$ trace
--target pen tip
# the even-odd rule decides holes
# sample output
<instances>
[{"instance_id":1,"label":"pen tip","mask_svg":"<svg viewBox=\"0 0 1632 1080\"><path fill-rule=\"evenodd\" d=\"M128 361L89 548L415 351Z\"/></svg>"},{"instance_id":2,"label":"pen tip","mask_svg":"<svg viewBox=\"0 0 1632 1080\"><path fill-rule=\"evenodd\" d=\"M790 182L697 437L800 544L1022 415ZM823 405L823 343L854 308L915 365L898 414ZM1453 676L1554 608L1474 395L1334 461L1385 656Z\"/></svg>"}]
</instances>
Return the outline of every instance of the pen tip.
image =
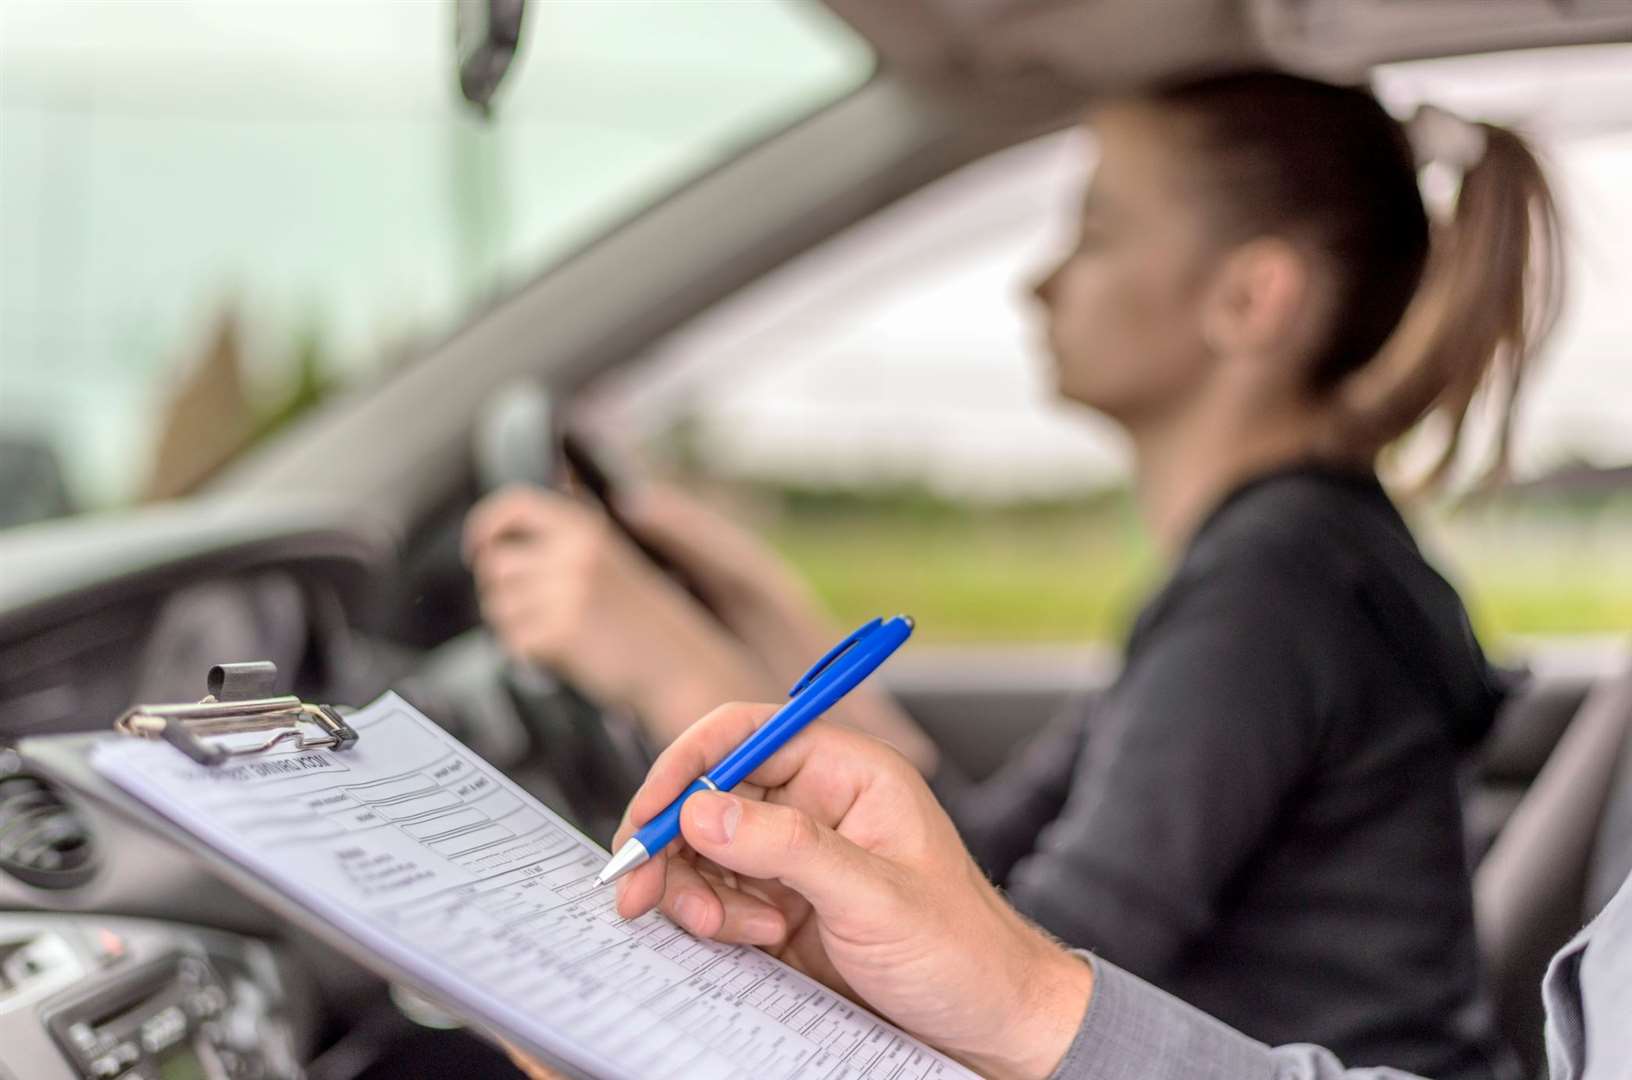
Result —
<instances>
[{"instance_id":1,"label":"pen tip","mask_svg":"<svg viewBox=\"0 0 1632 1080\"><path fill-rule=\"evenodd\" d=\"M643 845L637 840L631 838L609 861L597 877L597 887L616 880L625 873L647 861L649 854Z\"/></svg>"}]
</instances>

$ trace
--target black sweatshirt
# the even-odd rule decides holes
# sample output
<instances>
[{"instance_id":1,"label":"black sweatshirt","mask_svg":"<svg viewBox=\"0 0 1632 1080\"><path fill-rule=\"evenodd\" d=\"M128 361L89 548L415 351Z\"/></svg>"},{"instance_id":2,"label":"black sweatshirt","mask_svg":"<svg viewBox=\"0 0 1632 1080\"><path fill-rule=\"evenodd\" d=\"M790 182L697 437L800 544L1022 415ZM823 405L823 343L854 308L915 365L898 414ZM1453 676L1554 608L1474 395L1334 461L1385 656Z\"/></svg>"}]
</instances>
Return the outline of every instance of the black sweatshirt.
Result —
<instances>
[{"instance_id":1,"label":"black sweatshirt","mask_svg":"<svg viewBox=\"0 0 1632 1080\"><path fill-rule=\"evenodd\" d=\"M1302 465L1260 478L1236 491L1204 522L1172 577L1139 614L1116 683L1023 747L993 778L973 786L938 777L938 786L974 855L1022 911L1072 946L1089 948L1243 1031L1273 1044L1309 1041L1330 1047L1352 1065L1387 1064L1445 1080L1499 1075L1493 1018L1481 989L1459 798L1459 760L1487 732L1503 694L1502 681L1485 661L1455 591L1424 561L1405 523L1373 476Z\"/></svg>"}]
</instances>

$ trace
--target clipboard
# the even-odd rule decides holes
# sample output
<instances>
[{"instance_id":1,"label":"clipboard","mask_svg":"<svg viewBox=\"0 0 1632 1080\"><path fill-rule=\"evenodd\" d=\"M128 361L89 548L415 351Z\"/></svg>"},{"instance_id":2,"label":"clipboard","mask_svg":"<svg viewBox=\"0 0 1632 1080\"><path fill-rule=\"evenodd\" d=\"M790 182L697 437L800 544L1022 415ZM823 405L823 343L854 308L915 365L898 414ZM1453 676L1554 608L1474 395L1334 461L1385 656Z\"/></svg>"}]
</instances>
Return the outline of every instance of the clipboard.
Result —
<instances>
[{"instance_id":1,"label":"clipboard","mask_svg":"<svg viewBox=\"0 0 1632 1080\"><path fill-rule=\"evenodd\" d=\"M463 1008L447 999L413 972L362 945L339 928L319 918L270 882L184 831L172 828L168 820L91 768L90 753L97 744L114 736L161 740L200 765L216 767L238 758L264 754L290 743L298 748L352 749L359 739L337 707L307 702L295 696L271 694L277 679L277 666L268 660L214 665L206 675L207 695L198 702L135 705L119 716L110 732L25 737L16 750L43 775L69 788L74 794L174 847L214 877L299 932L307 934L387 982L406 989L465 1024L467 1030L521 1048L572 1080L595 1079L534 1044L523 1035L472 1022ZM224 744L213 740L261 734L262 741L248 746Z\"/></svg>"},{"instance_id":2,"label":"clipboard","mask_svg":"<svg viewBox=\"0 0 1632 1080\"><path fill-rule=\"evenodd\" d=\"M18 749L43 771L122 816L167 838L239 893L387 981L404 987L478 1031L503 1040L571 1077L666 1075L683 1062L688 1076L751 1075L697 1024L726 1013L735 1039L753 1031L788 1075L972 1077L966 1069L804 975L755 950L698 940L655 913L625 921L610 910L610 896L597 888L575 891L604 864L605 852L399 698L389 694L349 719L336 709L264 694L276 669L263 665L227 665L211 675L207 700L185 706L139 706L121 715L116 736L78 735L26 739ZM321 785L373 787L385 766L396 771L413 741L463 765L466 781L486 777L543 826L513 835L509 852L525 852L491 877L546 872L519 862L548 863L547 844L563 843L561 889L538 877L547 906L581 909L566 933L576 935L593 925L604 940L596 944L642 964L674 967L653 998L633 997L598 960L582 969L600 989L570 1004L582 960L549 953L580 941L541 931L531 943L497 935L485 943L521 950L493 955L532 980L512 995L447 964L459 959L436 938L458 939L459 911L434 898L424 914L448 921L408 934L382 934L367 907L350 906L291 868L298 864L229 838L235 826L195 810L185 826L142 799L166 787L161 775L186 773L201 788L230 792L229 808L240 809L256 795L235 786L240 773L262 774L259 782L285 784L274 797L280 816L305 823L298 801ZM645 1022L669 1040L638 1052L667 1054L670 1045L695 1056L632 1068L626 1039L584 1025L585 1009L602 1009L611 1000L627 1022ZM168 743L171 749L136 747L116 758L123 779L116 783L91 759L112 737ZM357 844L351 835L285 842L326 857ZM781 1011L790 999L822 1019L822 1041L799 1026L806 1020ZM389 751L368 752L370 733L400 720ZM470 889L456 876L432 890L438 896ZM310 873L333 873L334 865L315 861ZM472 897L466 915L481 914L481 902ZM167 766L172 751L188 760ZM316 769L292 778L286 771Z\"/></svg>"}]
</instances>

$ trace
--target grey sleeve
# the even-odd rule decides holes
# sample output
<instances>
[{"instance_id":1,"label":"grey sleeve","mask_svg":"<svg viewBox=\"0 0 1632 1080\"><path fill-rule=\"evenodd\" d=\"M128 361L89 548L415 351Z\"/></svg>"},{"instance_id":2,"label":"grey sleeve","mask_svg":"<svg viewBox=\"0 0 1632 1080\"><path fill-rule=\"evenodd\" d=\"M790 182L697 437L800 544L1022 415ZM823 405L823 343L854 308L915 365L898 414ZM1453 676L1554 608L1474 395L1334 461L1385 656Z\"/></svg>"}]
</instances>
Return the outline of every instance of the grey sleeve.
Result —
<instances>
[{"instance_id":1,"label":"grey sleeve","mask_svg":"<svg viewBox=\"0 0 1632 1080\"><path fill-rule=\"evenodd\" d=\"M1632 1061L1632 1025L1625 1022L1632 1013L1632 877L1627 877L1601 913L1552 959L1543 985L1550 1080L1625 1080L1627 1063Z\"/></svg>"},{"instance_id":2,"label":"grey sleeve","mask_svg":"<svg viewBox=\"0 0 1632 1080\"><path fill-rule=\"evenodd\" d=\"M1095 970L1093 995L1081 1026L1052 1080L1413 1080L1411 1074L1385 1068L1345 1069L1329 1051L1304 1044L1272 1048L1252 1039L1103 960L1082 954Z\"/></svg>"}]
</instances>

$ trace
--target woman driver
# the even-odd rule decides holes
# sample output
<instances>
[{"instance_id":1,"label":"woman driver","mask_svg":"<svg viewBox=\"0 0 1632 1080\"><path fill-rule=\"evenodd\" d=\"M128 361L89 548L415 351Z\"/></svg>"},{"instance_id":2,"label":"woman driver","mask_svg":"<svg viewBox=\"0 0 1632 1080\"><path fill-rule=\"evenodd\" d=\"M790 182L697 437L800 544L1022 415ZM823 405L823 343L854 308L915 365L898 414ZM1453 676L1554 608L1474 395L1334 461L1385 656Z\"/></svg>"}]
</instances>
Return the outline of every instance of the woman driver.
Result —
<instances>
[{"instance_id":1,"label":"woman driver","mask_svg":"<svg viewBox=\"0 0 1632 1080\"><path fill-rule=\"evenodd\" d=\"M1026 917L1269 1043L1316 1040L1354 1062L1380 1061L1441 1078L1495 1076L1501 1061L1480 987L1457 786L1458 759L1486 733L1502 695L1453 590L1424 560L1373 471L1383 449L1428 417L1445 438L1435 480L1454 462L1469 403L1484 394L1499 418L1503 453L1525 365L1556 309L1554 212L1542 170L1512 132L1427 113L1418 133L1463 173L1454 211L1430 223L1408 134L1367 92L1276 73L1246 73L1172 86L1097 106L1088 121L1099 151L1075 250L1039 285L1059 392L1118 421L1134 445L1137 501L1172 573L1139 614L1119 679L1087 708L1061 720L984 784L964 784L938 764L933 744L883 695L851 703L838 718L892 741L930 775L977 861ZM691 573L731 631L721 628L586 509L541 492L506 491L474 510L466 535L487 618L509 650L551 665L591 694L635 708L663 744L719 700L765 696L835 639L801 587L751 539L675 496L656 492L627 508L631 520ZM683 888L669 909L689 923Z\"/></svg>"}]
</instances>

